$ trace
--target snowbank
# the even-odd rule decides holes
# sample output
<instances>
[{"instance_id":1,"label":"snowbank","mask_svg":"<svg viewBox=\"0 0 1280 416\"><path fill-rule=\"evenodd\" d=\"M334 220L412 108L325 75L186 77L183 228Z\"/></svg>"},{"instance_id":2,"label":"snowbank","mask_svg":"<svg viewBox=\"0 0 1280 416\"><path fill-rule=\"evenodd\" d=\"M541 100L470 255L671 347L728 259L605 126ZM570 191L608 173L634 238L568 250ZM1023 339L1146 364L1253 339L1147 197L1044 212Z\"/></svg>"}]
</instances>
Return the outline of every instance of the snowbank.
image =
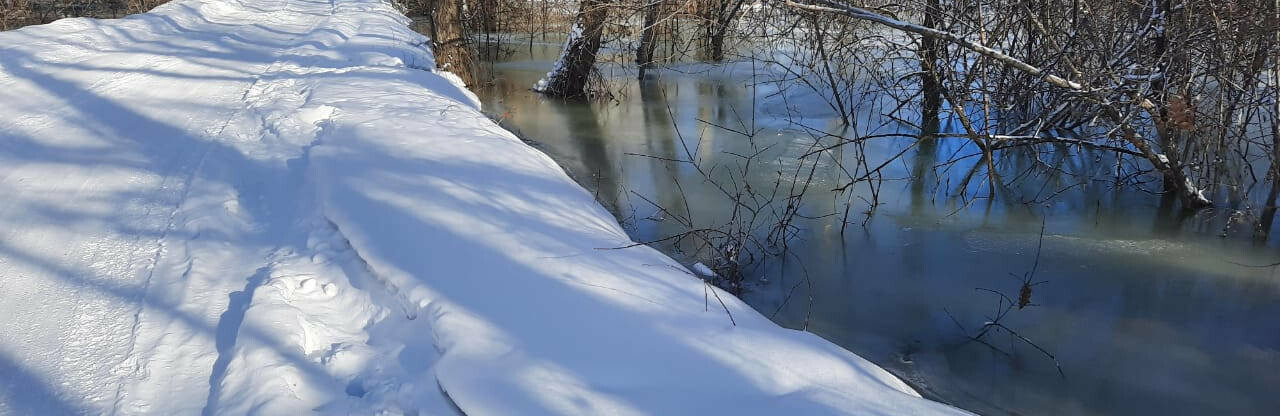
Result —
<instances>
[{"instance_id":1,"label":"snowbank","mask_svg":"<svg viewBox=\"0 0 1280 416\"><path fill-rule=\"evenodd\" d=\"M886 371L811 334L778 327L727 293L716 292L669 258L647 247L602 251L631 243L614 219L552 161L482 116L474 96L444 75L413 68L433 67L423 39L393 7L375 0L176 0L150 13L119 20L70 19L0 35L0 194L0 359L0 414L122 413L187 414L584 414L964 414L922 398Z\"/></svg>"}]
</instances>

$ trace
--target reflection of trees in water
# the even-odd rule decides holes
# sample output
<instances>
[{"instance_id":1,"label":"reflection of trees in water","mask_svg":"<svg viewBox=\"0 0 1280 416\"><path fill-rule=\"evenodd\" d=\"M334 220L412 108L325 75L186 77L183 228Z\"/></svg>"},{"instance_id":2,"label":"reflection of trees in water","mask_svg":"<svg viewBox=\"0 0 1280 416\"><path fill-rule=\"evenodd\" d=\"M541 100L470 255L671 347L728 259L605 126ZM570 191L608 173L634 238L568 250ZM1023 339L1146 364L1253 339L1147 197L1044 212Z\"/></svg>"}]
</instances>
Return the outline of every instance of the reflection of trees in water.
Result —
<instances>
[{"instance_id":1,"label":"reflection of trees in water","mask_svg":"<svg viewBox=\"0 0 1280 416\"><path fill-rule=\"evenodd\" d=\"M915 217L924 213L926 183L933 182L929 180L932 176L933 167L937 162L938 139L930 135L921 138L916 146L916 151L912 163L911 183L910 187L911 197L911 212Z\"/></svg>"},{"instance_id":2,"label":"reflection of trees in water","mask_svg":"<svg viewBox=\"0 0 1280 416\"><path fill-rule=\"evenodd\" d=\"M684 197L678 192L674 182L682 175L683 164L671 160L685 160L683 150L679 148L678 133L669 112L668 103L662 83L641 81L639 87L643 110L644 126L648 154L668 160L648 159L657 202L668 209L687 217L692 214L684 210Z\"/></svg>"},{"instance_id":3,"label":"reflection of trees in water","mask_svg":"<svg viewBox=\"0 0 1280 416\"><path fill-rule=\"evenodd\" d=\"M656 155L670 159L677 159L676 146L676 134L666 106L666 101L661 83L653 82L640 82L639 89L642 104L645 129L648 149Z\"/></svg>"},{"instance_id":4,"label":"reflection of trees in water","mask_svg":"<svg viewBox=\"0 0 1280 416\"><path fill-rule=\"evenodd\" d=\"M1255 233L1255 240L1261 244L1265 244L1269 237L1277 214L1277 204L1276 199L1278 194L1280 194L1280 179L1274 182L1266 200L1268 202L1262 211L1259 226Z\"/></svg>"},{"instance_id":5,"label":"reflection of trees in water","mask_svg":"<svg viewBox=\"0 0 1280 416\"><path fill-rule=\"evenodd\" d=\"M619 178L615 171L615 164L609 154L606 138L594 109L588 102L549 100L546 102L559 113L565 115L565 132L572 141L574 148L578 153L578 158L589 177L580 178L589 187L594 188L596 199L617 217L621 218L622 214L619 203Z\"/></svg>"}]
</instances>

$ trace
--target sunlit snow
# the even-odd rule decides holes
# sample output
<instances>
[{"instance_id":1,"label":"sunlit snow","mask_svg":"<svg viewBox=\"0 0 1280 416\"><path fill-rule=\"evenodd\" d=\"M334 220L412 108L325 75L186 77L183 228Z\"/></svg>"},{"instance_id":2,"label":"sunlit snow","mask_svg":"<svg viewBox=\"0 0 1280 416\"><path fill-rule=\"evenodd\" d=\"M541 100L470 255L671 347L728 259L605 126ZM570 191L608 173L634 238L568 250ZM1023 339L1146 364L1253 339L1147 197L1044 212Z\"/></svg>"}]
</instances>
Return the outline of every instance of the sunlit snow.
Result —
<instances>
[{"instance_id":1,"label":"sunlit snow","mask_svg":"<svg viewBox=\"0 0 1280 416\"><path fill-rule=\"evenodd\" d=\"M725 292L725 306L707 305L706 284L648 246L604 251L632 243L614 219L550 159L481 115L474 96L448 75L413 69L433 66L423 39L391 5L375 0L176 0L147 13L117 20L72 19L0 33L0 307L0 414L450 414L489 415L576 414L962 414L959 410L923 399L888 372L812 334L780 328Z\"/></svg>"}]
</instances>

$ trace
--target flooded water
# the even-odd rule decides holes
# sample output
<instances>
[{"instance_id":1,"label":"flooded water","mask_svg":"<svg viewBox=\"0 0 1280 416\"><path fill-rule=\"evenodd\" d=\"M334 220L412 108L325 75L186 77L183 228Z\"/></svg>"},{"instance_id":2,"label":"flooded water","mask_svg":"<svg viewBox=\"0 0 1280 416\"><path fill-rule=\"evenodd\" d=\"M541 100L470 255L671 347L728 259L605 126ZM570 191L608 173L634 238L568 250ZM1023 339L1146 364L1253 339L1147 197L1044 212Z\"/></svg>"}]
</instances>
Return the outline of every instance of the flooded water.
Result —
<instances>
[{"instance_id":1,"label":"flooded water","mask_svg":"<svg viewBox=\"0 0 1280 416\"><path fill-rule=\"evenodd\" d=\"M1122 414L1181 415L1230 414L1274 414L1280 407L1280 273L1273 267L1248 267L1280 261L1276 243L1259 244L1237 235L1249 233L1248 224L1234 224L1222 210L1183 215L1172 200L1131 188L1116 189L1110 182L1023 172L1035 162L1074 172L1107 172L1115 162L1102 155L1003 158L999 168L1013 184L994 198L964 199L954 189L977 159L948 166L936 166L956 155L971 153L958 139L918 144L907 137L868 141L865 150L872 166L906 149L902 159L884 166L877 210L867 220L869 190L856 186L852 198L829 191L848 180L837 161L856 163L854 152L820 162L805 203L786 261L773 260L752 271L743 299L783 326L810 330L894 372L932 398L984 414L1061 415ZM721 166L714 176L770 190L781 172L794 172L815 140L791 122L826 131L839 130L833 115L821 105L803 105L803 94L782 99L771 85L753 90L751 72L684 65L639 84L625 68L607 67L604 71L616 91L614 100L571 102L541 97L527 89L551 67L559 43L508 44L507 53L483 63L494 82L478 89L488 113L553 157L621 219L638 242L659 239L685 230L652 204L661 205L706 227L728 218L734 204L708 184L693 165L662 160L697 158L704 167ZM984 288L1018 297L1022 276L1035 268L1031 305L1014 309L1000 322L1055 356L1063 372L1045 354L1007 332L988 333L985 344L966 340L996 313L998 298ZM733 172L743 156L759 149L765 164L749 173ZM841 232L845 200L852 200L848 226ZM985 194L985 185L973 185L967 195ZM685 262L694 261L658 244ZM729 130L758 132L750 137Z\"/></svg>"}]
</instances>

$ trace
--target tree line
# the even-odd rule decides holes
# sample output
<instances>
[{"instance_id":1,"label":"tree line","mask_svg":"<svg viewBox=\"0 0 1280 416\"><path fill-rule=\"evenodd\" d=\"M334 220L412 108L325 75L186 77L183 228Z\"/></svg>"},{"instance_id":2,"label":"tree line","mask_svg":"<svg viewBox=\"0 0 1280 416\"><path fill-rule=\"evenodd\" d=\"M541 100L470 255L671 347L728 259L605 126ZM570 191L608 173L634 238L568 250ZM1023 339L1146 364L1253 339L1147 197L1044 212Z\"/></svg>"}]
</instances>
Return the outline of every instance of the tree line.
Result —
<instances>
[{"instance_id":1,"label":"tree line","mask_svg":"<svg viewBox=\"0 0 1280 416\"><path fill-rule=\"evenodd\" d=\"M169 0L0 0L0 30L8 30L30 25L45 24L62 18L81 17L106 18L115 18L128 14L145 12Z\"/></svg>"}]
</instances>

